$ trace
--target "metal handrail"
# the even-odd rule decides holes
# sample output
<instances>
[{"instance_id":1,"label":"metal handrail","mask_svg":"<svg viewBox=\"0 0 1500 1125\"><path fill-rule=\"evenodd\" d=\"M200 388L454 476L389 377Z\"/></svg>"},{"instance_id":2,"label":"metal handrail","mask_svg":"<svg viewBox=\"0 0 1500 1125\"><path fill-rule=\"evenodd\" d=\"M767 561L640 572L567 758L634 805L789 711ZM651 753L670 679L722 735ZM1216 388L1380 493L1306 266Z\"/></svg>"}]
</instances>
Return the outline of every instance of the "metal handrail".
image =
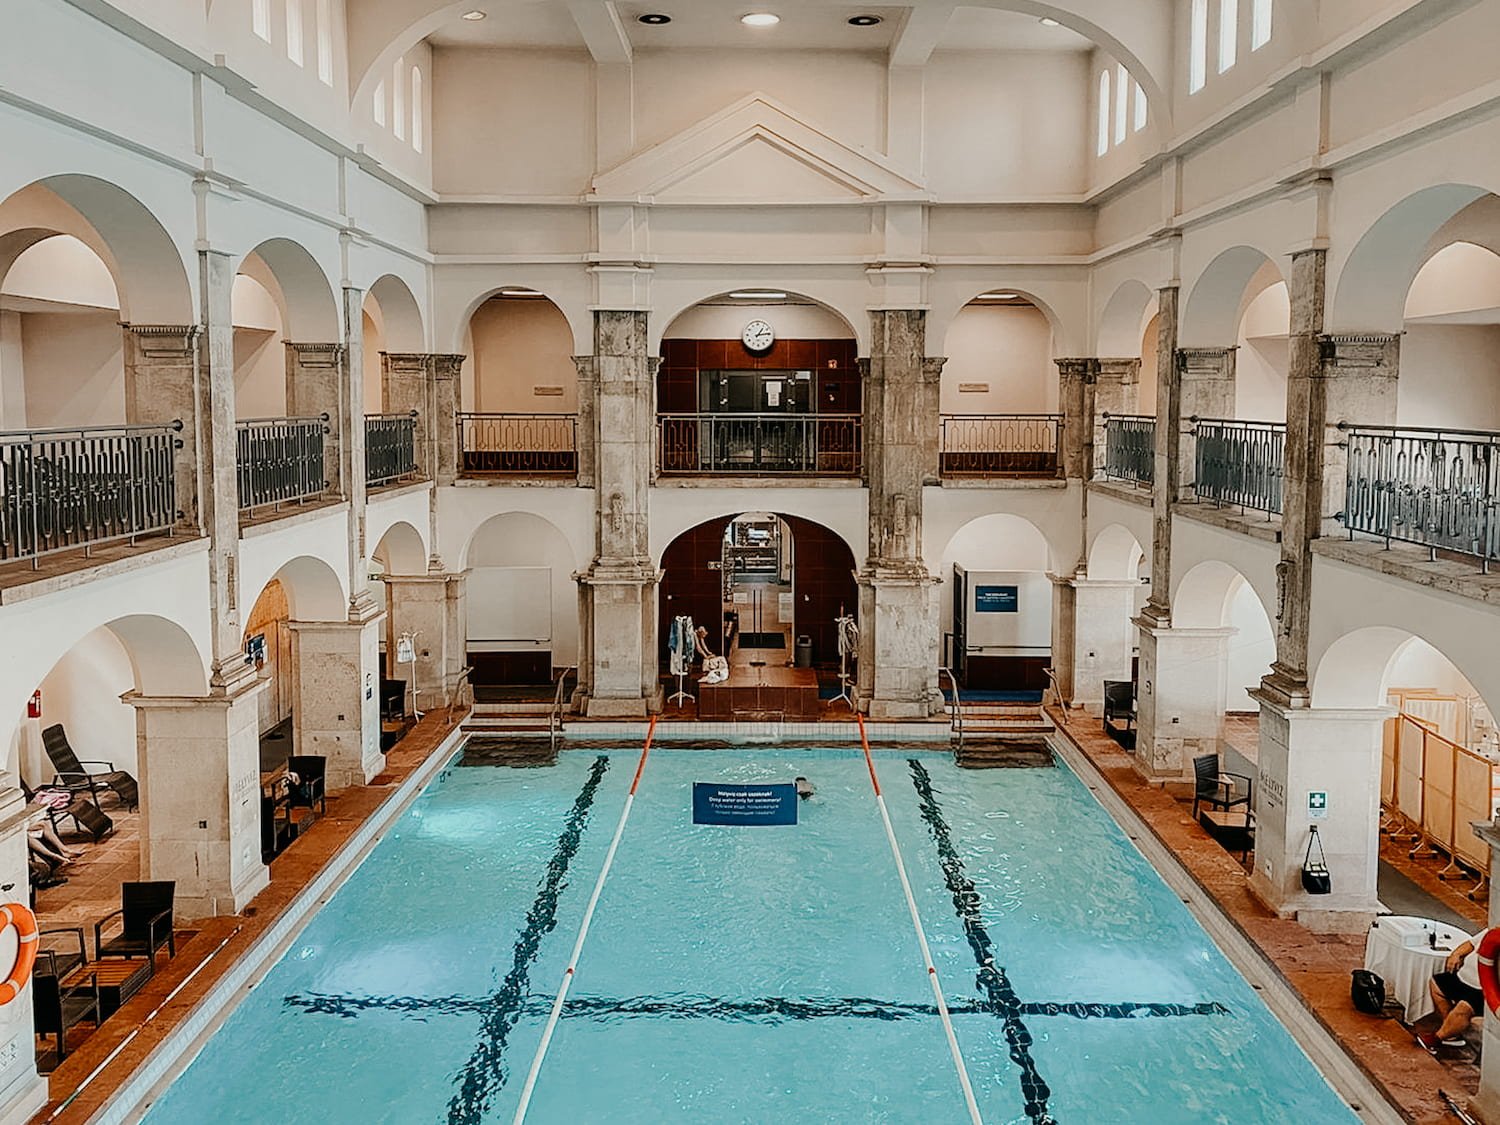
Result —
<instances>
[{"instance_id":1,"label":"metal handrail","mask_svg":"<svg viewBox=\"0 0 1500 1125\"><path fill-rule=\"evenodd\" d=\"M549 714L549 739L550 751L554 756L557 752L559 743L563 730L563 694L565 682L570 672L574 671L576 666L567 666L559 676L555 692L552 710Z\"/></svg>"},{"instance_id":2,"label":"metal handrail","mask_svg":"<svg viewBox=\"0 0 1500 1125\"><path fill-rule=\"evenodd\" d=\"M940 680L942 675L947 675L952 689L952 698L950 702L950 734L956 734L956 748L961 751L964 743L963 716L958 683L952 671L945 666L938 669Z\"/></svg>"},{"instance_id":3,"label":"metal handrail","mask_svg":"<svg viewBox=\"0 0 1500 1125\"><path fill-rule=\"evenodd\" d=\"M245 512L267 505L277 508L285 502L302 502L328 493L328 483L325 476L325 435L330 432L330 415L326 412L321 415L242 419L236 422L236 470L239 511Z\"/></svg>"},{"instance_id":4,"label":"metal handrail","mask_svg":"<svg viewBox=\"0 0 1500 1125\"><path fill-rule=\"evenodd\" d=\"M1156 417L1148 415L1113 415L1106 412L1103 416L1105 427L1105 449L1104 476L1108 479L1115 479L1148 485L1154 482L1155 460L1155 435Z\"/></svg>"},{"instance_id":5,"label":"metal handrail","mask_svg":"<svg viewBox=\"0 0 1500 1125\"><path fill-rule=\"evenodd\" d=\"M465 685L472 687L470 680L473 670L472 666L467 666L461 670L455 681L449 700L446 719L447 725L452 726L454 722L453 716L455 711L460 705Z\"/></svg>"},{"instance_id":6,"label":"metal handrail","mask_svg":"<svg viewBox=\"0 0 1500 1125\"><path fill-rule=\"evenodd\" d=\"M499 475L564 476L576 474L578 469L578 415L574 413L537 413L461 412L456 417L458 447L461 460L461 476Z\"/></svg>"},{"instance_id":7,"label":"metal handrail","mask_svg":"<svg viewBox=\"0 0 1500 1125\"><path fill-rule=\"evenodd\" d=\"M416 457L416 423L419 415L415 409L405 413L377 413L365 415L365 479L367 487L374 488L417 476L418 468Z\"/></svg>"},{"instance_id":8,"label":"metal handrail","mask_svg":"<svg viewBox=\"0 0 1500 1125\"><path fill-rule=\"evenodd\" d=\"M1061 436L1064 423L1064 415L1051 413L994 413L990 414L944 414L940 416L939 471L941 477L1010 478L1053 478L1061 475Z\"/></svg>"},{"instance_id":9,"label":"metal handrail","mask_svg":"<svg viewBox=\"0 0 1500 1125\"><path fill-rule=\"evenodd\" d=\"M744 413L674 412L657 414L657 469L661 475L739 475L859 477L863 471L863 415L856 413Z\"/></svg>"},{"instance_id":10,"label":"metal handrail","mask_svg":"<svg viewBox=\"0 0 1500 1125\"><path fill-rule=\"evenodd\" d=\"M1285 423L1192 416L1189 420L1194 438L1194 491L1197 498L1220 507L1227 505L1264 512L1270 517L1281 514L1283 503L1284 464L1287 428Z\"/></svg>"}]
</instances>

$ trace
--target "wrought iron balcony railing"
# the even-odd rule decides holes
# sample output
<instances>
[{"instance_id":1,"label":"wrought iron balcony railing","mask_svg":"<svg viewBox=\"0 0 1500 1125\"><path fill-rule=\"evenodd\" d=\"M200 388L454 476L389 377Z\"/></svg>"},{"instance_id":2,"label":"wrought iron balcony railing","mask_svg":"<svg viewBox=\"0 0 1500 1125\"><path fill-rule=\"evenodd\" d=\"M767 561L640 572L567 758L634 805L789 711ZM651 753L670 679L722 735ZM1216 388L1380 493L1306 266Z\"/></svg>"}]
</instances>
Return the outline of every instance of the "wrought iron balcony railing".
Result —
<instances>
[{"instance_id":1,"label":"wrought iron balcony railing","mask_svg":"<svg viewBox=\"0 0 1500 1125\"><path fill-rule=\"evenodd\" d=\"M373 488L417 477L416 450L416 425L417 415L415 411L405 414L367 414L365 418L366 433L365 448L365 478L367 487Z\"/></svg>"},{"instance_id":2,"label":"wrought iron balcony railing","mask_svg":"<svg viewBox=\"0 0 1500 1125\"><path fill-rule=\"evenodd\" d=\"M1104 472L1106 478L1146 485L1153 484L1155 464L1155 432L1156 420L1153 416L1137 415L1108 415L1105 420L1106 442Z\"/></svg>"},{"instance_id":3,"label":"wrought iron balcony railing","mask_svg":"<svg viewBox=\"0 0 1500 1125\"><path fill-rule=\"evenodd\" d=\"M1355 532L1426 546L1432 558L1439 549L1477 557L1485 573L1500 554L1500 432L1387 427L1341 426L1347 438L1347 478L1344 510L1340 515L1352 538Z\"/></svg>"},{"instance_id":4,"label":"wrought iron balcony railing","mask_svg":"<svg viewBox=\"0 0 1500 1125\"><path fill-rule=\"evenodd\" d=\"M268 505L305 501L326 494L328 487L325 472L325 436L327 432L328 414L317 417L287 417L243 420L236 423L238 505L242 513Z\"/></svg>"},{"instance_id":5,"label":"wrought iron balcony railing","mask_svg":"<svg viewBox=\"0 0 1500 1125\"><path fill-rule=\"evenodd\" d=\"M69 428L0 433L0 561L35 560L60 551L135 539L148 534L170 532L179 518L174 470L182 422L169 425Z\"/></svg>"},{"instance_id":6,"label":"wrought iron balcony railing","mask_svg":"<svg viewBox=\"0 0 1500 1125\"><path fill-rule=\"evenodd\" d=\"M862 417L858 414L665 414L658 417L658 471L663 475L709 475L726 474L858 477L862 471Z\"/></svg>"},{"instance_id":7,"label":"wrought iron balcony railing","mask_svg":"<svg viewBox=\"0 0 1500 1125\"><path fill-rule=\"evenodd\" d=\"M572 476L577 473L577 416L572 414L459 413L458 420L461 475Z\"/></svg>"},{"instance_id":8,"label":"wrought iron balcony railing","mask_svg":"<svg viewBox=\"0 0 1500 1125\"><path fill-rule=\"evenodd\" d=\"M1282 423L1193 418L1195 441L1195 470L1194 487L1197 498L1221 506L1232 505L1276 515L1282 512L1286 426Z\"/></svg>"},{"instance_id":9,"label":"wrought iron balcony railing","mask_svg":"<svg viewBox=\"0 0 1500 1125\"><path fill-rule=\"evenodd\" d=\"M1062 475L1060 444L1063 417L1057 414L985 414L981 415L945 415L940 419L939 474L945 478L1054 478Z\"/></svg>"}]
</instances>

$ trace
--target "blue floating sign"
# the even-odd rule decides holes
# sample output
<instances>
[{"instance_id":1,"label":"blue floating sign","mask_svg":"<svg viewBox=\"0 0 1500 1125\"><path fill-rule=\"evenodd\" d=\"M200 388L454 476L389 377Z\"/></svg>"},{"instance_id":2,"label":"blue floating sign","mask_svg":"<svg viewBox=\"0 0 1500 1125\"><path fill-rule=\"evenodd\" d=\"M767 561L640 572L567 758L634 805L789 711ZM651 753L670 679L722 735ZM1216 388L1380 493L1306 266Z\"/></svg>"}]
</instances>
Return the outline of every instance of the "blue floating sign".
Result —
<instances>
[{"instance_id":1,"label":"blue floating sign","mask_svg":"<svg viewBox=\"0 0 1500 1125\"><path fill-rule=\"evenodd\" d=\"M760 826L796 825L797 821L797 797L795 783L758 784L697 783L693 784L693 824Z\"/></svg>"},{"instance_id":2,"label":"blue floating sign","mask_svg":"<svg viewBox=\"0 0 1500 1125\"><path fill-rule=\"evenodd\" d=\"M976 586L975 591L975 611L979 613L1018 613L1018 587L1012 584L1004 586Z\"/></svg>"}]
</instances>

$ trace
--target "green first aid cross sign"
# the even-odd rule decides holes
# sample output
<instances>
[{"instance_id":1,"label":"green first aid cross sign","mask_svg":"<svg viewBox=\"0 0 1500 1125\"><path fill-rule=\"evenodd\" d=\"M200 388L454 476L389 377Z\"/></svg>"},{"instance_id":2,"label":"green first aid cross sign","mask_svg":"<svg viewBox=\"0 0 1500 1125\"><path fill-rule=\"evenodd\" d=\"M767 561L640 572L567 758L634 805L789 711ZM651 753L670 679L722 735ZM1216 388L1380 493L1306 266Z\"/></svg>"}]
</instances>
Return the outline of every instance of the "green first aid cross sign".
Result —
<instances>
[{"instance_id":1,"label":"green first aid cross sign","mask_svg":"<svg viewBox=\"0 0 1500 1125\"><path fill-rule=\"evenodd\" d=\"M1326 818L1328 810L1328 796L1326 791L1309 791L1307 799L1308 814L1310 819L1321 819Z\"/></svg>"}]
</instances>

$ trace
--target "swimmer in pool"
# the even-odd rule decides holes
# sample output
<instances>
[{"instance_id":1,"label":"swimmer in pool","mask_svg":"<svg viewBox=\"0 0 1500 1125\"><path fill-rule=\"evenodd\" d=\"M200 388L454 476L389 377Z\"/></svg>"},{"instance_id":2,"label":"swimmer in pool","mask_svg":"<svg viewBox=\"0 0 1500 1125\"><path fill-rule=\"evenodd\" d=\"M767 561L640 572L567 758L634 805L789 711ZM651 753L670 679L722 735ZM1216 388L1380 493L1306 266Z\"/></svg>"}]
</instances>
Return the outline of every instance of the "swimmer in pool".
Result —
<instances>
[{"instance_id":1,"label":"swimmer in pool","mask_svg":"<svg viewBox=\"0 0 1500 1125\"><path fill-rule=\"evenodd\" d=\"M794 782L798 797L802 799L807 799L813 796L815 791L813 786L805 777L797 776Z\"/></svg>"}]
</instances>

